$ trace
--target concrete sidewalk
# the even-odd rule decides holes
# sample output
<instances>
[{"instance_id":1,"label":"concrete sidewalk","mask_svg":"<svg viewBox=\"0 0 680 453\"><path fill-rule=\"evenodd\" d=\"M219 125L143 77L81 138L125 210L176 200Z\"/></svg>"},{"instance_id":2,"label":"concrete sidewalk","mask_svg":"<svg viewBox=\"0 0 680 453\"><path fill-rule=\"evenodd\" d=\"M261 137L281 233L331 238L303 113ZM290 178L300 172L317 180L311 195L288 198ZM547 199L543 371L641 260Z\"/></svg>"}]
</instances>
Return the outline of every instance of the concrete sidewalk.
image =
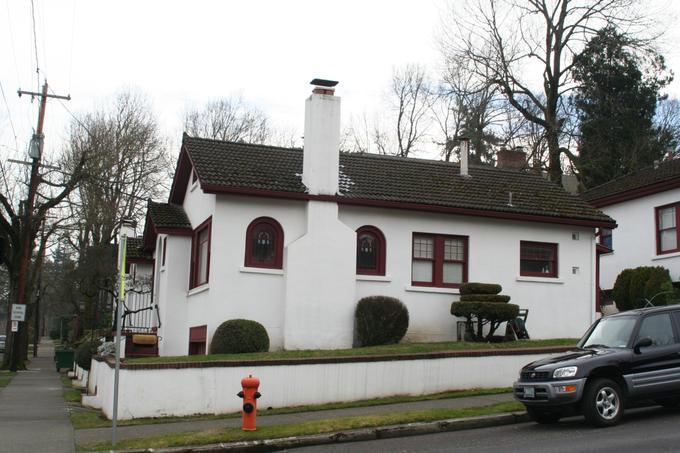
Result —
<instances>
[{"instance_id":1,"label":"concrete sidewalk","mask_svg":"<svg viewBox=\"0 0 680 453\"><path fill-rule=\"evenodd\" d=\"M459 408L478 407L513 401L512 393L490 395L404 403L299 413L267 416L261 412L257 420L258 426L290 424L318 420L330 419L353 416L369 415L439 408ZM169 423L149 425L125 426L118 428L118 436L119 440L149 437L173 433L199 431L218 428L241 427L241 418L225 418L227 419ZM83 429L75 431L76 443L80 444L93 442L110 441L111 437L111 428L97 428L95 429Z\"/></svg>"},{"instance_id":2,"label":"concrete sidewalk","mask_svg":"<svg viewBox=\"0 0 680 453\"><path fill-rule=\"evenodd\" d=\"M75 451L73 429L68 416L66 403L62 395L63 391L60 376L56 371L53 359L54 346L51 340L43 339L39 346L37 358L31 358L27 371L18 372L9 385L0 391L0 452L6 453L25 452L57 452L62 453Z\"/></svg>"}]
</instances>

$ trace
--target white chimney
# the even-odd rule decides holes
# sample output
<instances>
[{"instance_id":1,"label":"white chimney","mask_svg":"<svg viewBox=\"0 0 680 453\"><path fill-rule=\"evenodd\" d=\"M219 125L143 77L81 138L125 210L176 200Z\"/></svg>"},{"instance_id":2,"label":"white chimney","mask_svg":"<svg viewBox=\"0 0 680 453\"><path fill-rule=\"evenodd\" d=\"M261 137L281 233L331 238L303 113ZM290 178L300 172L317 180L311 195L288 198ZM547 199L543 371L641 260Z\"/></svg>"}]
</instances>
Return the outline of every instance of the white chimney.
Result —
<instances>
[{"instance_id":1,"label":"white chimney","mask_svg":"<svg viewBox=\"0 0 680 453\"><path fill-rule=\"evenodd\" d=\"M469 138L463 136L459 137L460 143L460 175L465 177L469 176L468 164L469 152Z\"/></svg>"},{"instance_id":2,"label":"white chimney","mask_svg":"<svg viewBox=\"0 0 680 453\"><path fill-rule=\"evenodd\" d=\"M334 88L339 82L319 79L315 79L310 83L315 86L311 96L306 100L305 115L303 170L302 180L311 195L335 195L338 191L339 169L339 159L341 98L334 96Z\"/></svg>"}]
</instances>

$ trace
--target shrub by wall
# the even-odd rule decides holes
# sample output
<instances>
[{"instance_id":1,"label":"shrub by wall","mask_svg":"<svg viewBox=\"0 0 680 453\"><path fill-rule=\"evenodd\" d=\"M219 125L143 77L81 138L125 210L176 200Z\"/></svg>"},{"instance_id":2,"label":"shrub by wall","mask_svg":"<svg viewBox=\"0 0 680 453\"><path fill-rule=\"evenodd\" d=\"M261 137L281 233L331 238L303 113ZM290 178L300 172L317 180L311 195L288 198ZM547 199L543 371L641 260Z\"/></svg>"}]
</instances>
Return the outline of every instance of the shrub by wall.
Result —
<instances>
[{"instance_id":1,"label":"shrub by wall","mask_svg":"<svg viewBox=\"0 0 680 453\"><path fill-rule=\"evenodd\" d=\"M210 346L210 354L217 354L264 352L268 351L270 342L266 329L259 323L255 321L243 319L234 319L223 322L218 328L213 336Z\"/></svg>"},{"instance_id":2,"label":"shrub by wall","mask_svg":"<svg viewBox=\"0 0 680 453\"><path fill-rule=\"evenodd\" d=\"M661 266L654 267L646 266L642 266L632 269L625 269L618 275L612 292L617 308L621 311L645 307L647 300L651 300L654 306L666 305L674 298L672 282L668 270Z\"/></svg>"},{"instance_id":3,"label":"shrub by wall","mask_svg":"<svg viewBox=\"0 0 680 453\"><path fill-rule=\"evenodd\" d=\"M461 295L482 294L490 294L494 295L500 293L503 287L499 284L472 282L462 283L459 290Z\"/></svg>"},{"instance_id":4,"label":"shrub by wall","mask_svg":"<svg viewBox=\"0 0 680 453\"><path fill-rule=\"evenodd\" d=\"M361 299L358 303L355 312L355 320L357 341L359 346L367 346L391 344L398 343L404 336L409 326L409 315L406 306L398 299L385 296L371 296Z\"/></svg>"},{"instance_id":5,"label":"shrub by wall","mask_svg":"<svg viewBox=\"0 0 680 453\"><path fill-rule=\"evenodd\" d=\"M76 349L74 358L77 365L84 369L89 371L91 363L92 356L96 354L99 343L96 341L92 341L88 340L80 344Z\"/></svg>"}]
</instances>

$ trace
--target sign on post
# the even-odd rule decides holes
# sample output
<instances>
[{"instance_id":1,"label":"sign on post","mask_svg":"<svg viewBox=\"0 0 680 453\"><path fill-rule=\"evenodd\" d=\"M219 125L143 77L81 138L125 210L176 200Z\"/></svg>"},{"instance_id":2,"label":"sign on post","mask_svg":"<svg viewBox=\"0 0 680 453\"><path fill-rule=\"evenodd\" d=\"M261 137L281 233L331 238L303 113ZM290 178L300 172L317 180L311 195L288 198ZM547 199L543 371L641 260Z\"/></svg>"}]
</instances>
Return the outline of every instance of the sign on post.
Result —
<instances>
[{"instance_id":1,"label":"sign on post","mask_svg":"<svg viewBox=\"0 0 680 453\"><path fill-rule=\"evenodd\" d=\"M11 315L11 320L14 321L25 321L26 311L26 305L24 304L12 304Z\"/></svg>"},{"instance_id":2,"label":"sign on post","mask_svg":"<svg viewBox=\"0 0 680 453\"><path fill-rule=\"evenodd\" d=\"M11 332L18 332L18 321L12 321L11 324Z\"/></svg>"}]
</instances>

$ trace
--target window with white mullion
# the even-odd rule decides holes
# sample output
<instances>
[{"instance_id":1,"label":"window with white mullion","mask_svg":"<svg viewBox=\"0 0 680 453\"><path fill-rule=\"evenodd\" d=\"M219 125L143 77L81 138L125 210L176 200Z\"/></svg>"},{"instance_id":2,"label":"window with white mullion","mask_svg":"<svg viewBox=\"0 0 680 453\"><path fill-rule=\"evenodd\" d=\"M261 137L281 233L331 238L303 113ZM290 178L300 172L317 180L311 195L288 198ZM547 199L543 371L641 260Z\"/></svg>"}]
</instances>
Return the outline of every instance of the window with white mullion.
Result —
<instances>
[{"instance_id":1,"label":"window with white mullion","mask_svg":"<svg viewBox=\"0 0 680 453\"><path fill-rule=\"evenodd\" d=\"M678 250L677 210L675 205L669 207L661 208L657 208L658 233L658 253L666 253Z\"/></svg>"},{"instance_id":2,"label":"window with white mullion","mask_svg":"<svg viewBox=\"0 0 680 453\"><path fill-rule=\"evenodd\" d=\"M413 241L412 282L433 283L434 279L434 238L425 236L414 236Z\"/></svg>"}]
</instances>

